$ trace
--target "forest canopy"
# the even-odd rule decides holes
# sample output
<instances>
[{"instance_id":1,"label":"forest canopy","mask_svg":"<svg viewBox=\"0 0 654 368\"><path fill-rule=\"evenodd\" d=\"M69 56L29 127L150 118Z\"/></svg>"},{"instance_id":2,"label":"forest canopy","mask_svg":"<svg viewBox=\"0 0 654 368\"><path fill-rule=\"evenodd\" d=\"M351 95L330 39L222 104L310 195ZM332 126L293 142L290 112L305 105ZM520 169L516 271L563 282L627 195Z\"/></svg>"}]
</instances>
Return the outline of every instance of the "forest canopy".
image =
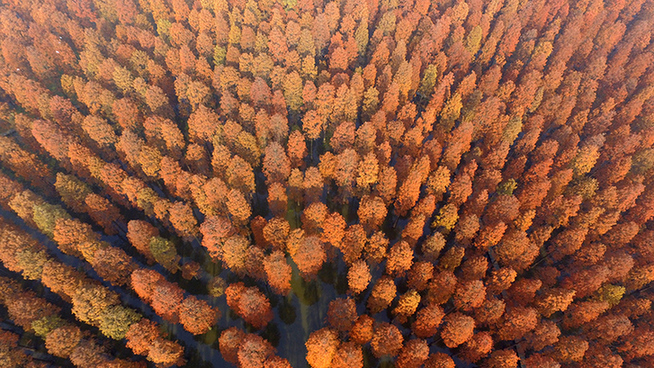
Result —
<instances>
[{"instance_id":1,"label":"forest canopy","mask_svg":"<svg viewBox=\"0 0 654 368\"><path fill-rule=\"evenodd\" d=\"M0 367L118 367L359 368L368 367L609 368L654 366L654 81L654 2L645 0L336 0L0 0Z\"/></svg>"}]
</instances>

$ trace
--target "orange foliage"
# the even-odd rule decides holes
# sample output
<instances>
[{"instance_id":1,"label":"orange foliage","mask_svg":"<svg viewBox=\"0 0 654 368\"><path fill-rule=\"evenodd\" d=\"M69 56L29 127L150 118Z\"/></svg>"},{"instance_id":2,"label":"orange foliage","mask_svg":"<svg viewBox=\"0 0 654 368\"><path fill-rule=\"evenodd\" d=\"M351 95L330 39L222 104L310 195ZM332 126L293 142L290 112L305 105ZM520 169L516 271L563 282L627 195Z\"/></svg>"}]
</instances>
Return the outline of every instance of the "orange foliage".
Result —
<instances>
[{"instance_id":1,"label":"orange foliage","mask_svg":"<svg viewBox=\"0 0 654 368\"><path fill-rule=\"evenodd\" d=\"M290 298L294 269L324 297L333 296L324 322L332 326L312 332L306 345L310 367L363 367L366 343L377 358L392 359L397 367L454 368L453 352L430 354L426 339L440 338L461 360L487 367L535 366L615 367L653 364L654 335L650 329L654 253L650 220L654 217L654 151L651 25L652 7L647 1L579 2L425 1L341 1L151 0L26 2L7 0L0 7L0 55L4 62L0 84L0 206L16 215L21 225L0 224L0 260L8 271L44 286L72 304L72 315L81 321L127 337L127 346L160 368L184 364L182 346L162 337L154 321L119 318L120 294L91 281L85 270L119 288L128 286L160 316L211 342L219 313L200 297L188 294L208 279L211 296L226 295L228 305L252 327L274 336L273 303L256 287L246 287L243 278ZM11 283L0 285L10 319L24 330L51 328L43 337L47 351L78 366L143 366L117 358L70 323L48 327L54 306L37 301L31 293L14 294ZM289 368L291 358L275 356L271 342L232 327L222 332L217 343L225 360L242 368ZM11 366L39 365L7 332L0 352ZM20 227L28 227L54 240L59 251L82 261L73 268L61 262ZM365 302L370 316L389 308L395 324L410 324L416 338L405 343L399 327L355 312ZM149 265L142 268L129 250L110 244L125 237ZM76 219L45 196L56 195L71 210L95 222L92 226ZM179 271L182 256L182 287L165 279ZM229 286L216 275L222 264ZM218 268L200 258L205 251ZM334 282L327 293L320 283Z\"/></svg>"},{"instance_id":2,"label":"orange foliage","mask_svg":"<svg viewBox=\"0 0 654 368\"><path fill-rule=\"evenodd\" d=\"M292 269L288 264L286 258L282 252L278 250L275 250L264 259L264 268L268 282L275 292L282 295L288 295L291 289L291 283Z\"/></svg>"},{"instance_id":3,"label":"orange foliage","mask_svg":"<svg viewBox=\"0 0 654 368\"><path fill-rule=\"evenodd\" d=\"M242 283L231 284L226 290L227 300L229 307L245 320L257 329L262 329L272 320L273 316L269 300L255 287L246 288Z\"/></svg>"},{"instance_id":4,"label":"orange foliage","mask_svg":"<svg viewBox=\"0 0 654 368\"><path fill-rule=\"evenodd\" d=\"M217 310L211 307L203 300L199 300L192 295L184 300L181 304L179 311L180 323L185 327L183 328L195 335L203 334L211 329L219 316L219 314Z\"/></svg>"},{"instance_id":5,"label":"orange foliage","mask_svg":"<svg viewBox=\"0 0 654 368\"><path fill-rule=\"evenodd\" d=\"M326 368L331 366L339 344L338 336L336 332L328 328L324 328L312 333L305 344L307 349L307 355L306 357L307 361L312 368Z\"/></svg>"},{"instance_id":6,"label":"orange foliage","mask_svg":"<svg viewBox=\"0 0 654 368\"><path fill-rule=\"evenodd\" d=\"M315 278L315 276L322 266L326 259L326 255L322 241L317 236L308 236L303 238L294 254L292 252L292 258L299 268L301 276L306 280L311 280Z\"/></svg>"},{"instance_id":7,"label":"orange foliage","mask_svg":"<svg viewBox=\"0 0 654 368\"><path fill-rule=\"evenodd\" d=\"M336 299L330 302L327 315L329 324L338 331L349 331L357 318L356 305L353 299L349 298L343 299Z\"/></svg>"},{"instance_id":8,"label":"orange foliage","mask_svg":"<svg viewBox=\"0 0 654 368\"><path fill-rule=\"evenodd\" d=\"M475 322L473 318L458 312L447 314L443 320L444 324L440 334L446 346L450 348L456 347L466 342L472 337L475 326Z\"/></svg>"},{"instance_id":9,"label":"orange foliage","mask_svg":"<svg viewBox=\"0 0 654 368\"><path fill-rule=\"evenodd\" d=\"M379 322L374 329L374 334L371 343L372 351L375 356L379 358L383 356L389 356L394 357L398 354L403 345L403 337L399 329L395 326L391 324L383 322Z\"/></svg>"},{"instance_id":10,"label":"orange foliage","mask_svg":"<svg viewBox=\"0 0 654 368\"><path fill-rule=\"evenodd\" d=\"M397 368L417 368L421 366L425 362L429 356L429 348L425 340L413 339L408 341L400 351L396 364Z\"/></svg>"},{"instance_id":11,"label":"orange foliage","mask_svg":"<svg viewBox=\"0 0 654 368\"><path fill-rule=\"evenodd\" d=\"M387 308L395 297L397 292L396 286L392 278L385 276L377 280L367 301L367 305L373 314L381 311Z\"/></svg>"}]
</instances>

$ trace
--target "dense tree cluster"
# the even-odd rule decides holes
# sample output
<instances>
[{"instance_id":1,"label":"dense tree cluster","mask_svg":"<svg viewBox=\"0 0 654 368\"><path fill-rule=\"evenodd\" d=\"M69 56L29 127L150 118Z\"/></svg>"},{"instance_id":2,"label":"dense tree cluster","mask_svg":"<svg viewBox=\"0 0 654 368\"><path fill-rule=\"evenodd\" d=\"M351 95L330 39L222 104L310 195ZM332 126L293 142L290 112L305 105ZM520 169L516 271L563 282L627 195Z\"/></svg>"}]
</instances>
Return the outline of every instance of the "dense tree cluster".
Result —
<instances>
[{"instance_id":1,"label":"dense tree cluster","mask_svg":"<svg viewBox=\"0 0 654 368\"><path fill-rule=\"evenodd\" d=\"M0 301L5 322L0 333L0 361L11 366L41 366L19 339L31 336L49 363L107 367L180 366L192 357L188 344L219 351L224 360L239 367L290 367L293 359L276 351L279 320L289 324L285 309L299 300L302 315L307 363L311 367L363 367L365 362L393 361L396 367L453 367L461 362L490 367L637 367L654 365L654 314L652 310L654 269L654 5L651 1L357 0L0 0L0 274ZM339 296L316 304L307 290L316 290L329 283ZM310 319L320 320L323 325L306 331Z\"/></svg>"},{"instance_id":2,"label":"dense tree cluster","mask_svg":"<svg viewBox=\"0 0 654 368\"><path fill-rule=\"evenodd\" d=\"M25 290L19 283L7 278L0 278L0 290L2 290L0 301L7 309L10 319L25 331L29 331L43 339L48 353L56 357L69 359L77 367L88 367L93 363L124 367L145 367L144 362L133 362L128 360L113 358L94 338L84 334L76 324L69 322L62 318L58 307L37 296L31 291ZM22 350L17 348L18 337L12 337L13 333L3 330L0 335L3 342L0 352L3 364L8 367L13 366L39 367L40 365ZM126 325L120 322L116 311L108 311L105 318L113 321L100 329L103 333L117 339L123 339L126 332L119 329ZM132 312L135 320L141 318L136 313ZM115 308L124 308L119 305Z\"/></svg>"}]
</instances>

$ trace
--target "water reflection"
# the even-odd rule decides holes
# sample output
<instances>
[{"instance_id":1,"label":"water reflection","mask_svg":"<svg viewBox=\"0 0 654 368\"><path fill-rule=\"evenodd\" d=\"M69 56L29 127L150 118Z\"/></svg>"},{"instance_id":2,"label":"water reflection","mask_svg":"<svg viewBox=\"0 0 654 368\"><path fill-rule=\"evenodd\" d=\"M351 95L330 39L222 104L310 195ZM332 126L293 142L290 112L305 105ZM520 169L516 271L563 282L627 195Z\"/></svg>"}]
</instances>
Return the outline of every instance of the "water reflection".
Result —
<instances>
[{"instance_id":1,"label":"water reflection","mask_svg":"<svg viewBox=\"0 0 654 368\"><path fill-rule=\"evenodd\" d=\"M294 323L296 319L297 315L296 310L293 304L289 298L293 297L282 298L281 304L278 307L278 313L280 318L286 325L290 325Z\"/></svg>"},{"instance_id":2,"label":"water reflection","mask_svg":"<svg viewBox=\"0 0 654 368\"><path fill-rule=\"evenodd\" d=\"M281 335L276 323L269 323L264 329L260 335L271 343L274 347L278 347L281 337Z\"/></svg>"},{"instance_id":3,"label":"water reflection","mask_svg":"<svg viewBox=\"0 0 654 368\"><path fill-rule=\"evenodd\" d=\"M307 368L305 343L311 333L326 326L327 314L329 303L336 298L353 297L357 304L357 310L359 314L365 313L365 300L370 289L357 296L348 295L347 266L339 259L324 265L315 279L307 281L300 276L298 268L289 256L288 261L292 268L291 291L287 297L274 294L268 285L249 278L242 279L211 261L200 262L207 273L201 280L179 280L181 286L197 295L206 295L206 300L221 311L219 319L214 327L203 335L193 336L178 325L161 322L162 328L171 339L177 340L186 347L187 367L212 368L233 366L223 359L219 350L219 340L221 332L230 327L235 326L248 332L258 334L270 342L276 349L276 354L287 359L293 368ZM257 330L248 324L226 305L224 293L225 286L242 280L248 286L255 285L269 297L276 317L262 330ZM379 360L373 356L368 346L363 346L364 367L369 368L377 367L390 368L394 366L391 360ZM389 321L389 315L381 313L374 318ZM375 274L381 273L381 269L374 269Z\"/></svg>"}]
</instances>

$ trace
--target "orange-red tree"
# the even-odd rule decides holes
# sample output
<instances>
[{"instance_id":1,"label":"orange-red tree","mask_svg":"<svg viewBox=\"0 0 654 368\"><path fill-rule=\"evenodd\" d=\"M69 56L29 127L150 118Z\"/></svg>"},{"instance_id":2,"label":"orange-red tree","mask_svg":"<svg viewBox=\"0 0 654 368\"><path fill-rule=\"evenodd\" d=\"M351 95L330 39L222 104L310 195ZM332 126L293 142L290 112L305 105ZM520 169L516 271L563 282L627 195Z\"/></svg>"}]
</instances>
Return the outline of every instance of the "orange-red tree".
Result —
<instances>
[{"instance_id":1,"label":"orange-red tree","mask_svg":"<svg viewBox=\"0 0 654 368\"><path fill-rule=\"evenodd\" d=\"M328 328L324 328L312 333L306 343L307 353L306 360L312 368L326 368L330 366L338 348L339 343L338 334L334 331Z\"/></svg>"},{"instance_id":2,"label":"orange-red tree","mask_svg":"<svg viewBox=\"0 0 654 368\"><path fill-rule=\"evenodd\" d=\"M373 354L377 357L387 356L396 357L403 345L403 341L404 339L399 329L394 325L380 321L374 328L374 333L371 344Z\"/></svg>"}]
</instances>

